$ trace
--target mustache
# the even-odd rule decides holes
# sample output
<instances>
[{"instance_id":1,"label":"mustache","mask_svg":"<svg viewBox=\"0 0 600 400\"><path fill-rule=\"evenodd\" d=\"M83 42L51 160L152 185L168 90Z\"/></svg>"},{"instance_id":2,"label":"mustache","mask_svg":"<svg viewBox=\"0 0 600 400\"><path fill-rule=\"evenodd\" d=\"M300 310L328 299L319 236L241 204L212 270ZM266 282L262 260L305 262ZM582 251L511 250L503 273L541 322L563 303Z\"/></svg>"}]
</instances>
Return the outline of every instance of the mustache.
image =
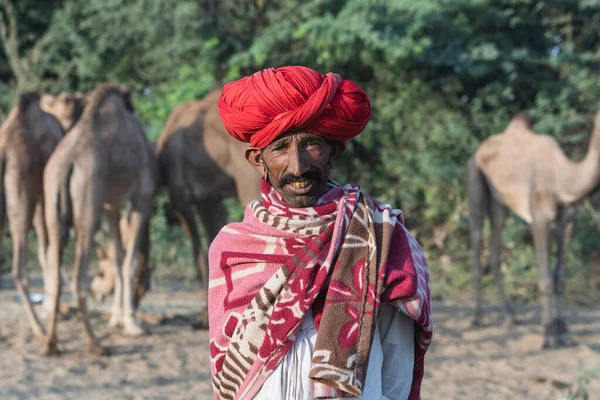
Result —
<instances>
[{"instance_id":1,"label":"mustache","mask_svg":"<svg viewBox=\"0 0 600 400\"><path fill-rule=\"evenodd\" d=\"M308 171L299 176L292 174L286 174L281 178L280 183L283 186L294 182L305 181L303 180L321 181L322 176L320 172L316 171Z\"/></svg>"}]
</instances>

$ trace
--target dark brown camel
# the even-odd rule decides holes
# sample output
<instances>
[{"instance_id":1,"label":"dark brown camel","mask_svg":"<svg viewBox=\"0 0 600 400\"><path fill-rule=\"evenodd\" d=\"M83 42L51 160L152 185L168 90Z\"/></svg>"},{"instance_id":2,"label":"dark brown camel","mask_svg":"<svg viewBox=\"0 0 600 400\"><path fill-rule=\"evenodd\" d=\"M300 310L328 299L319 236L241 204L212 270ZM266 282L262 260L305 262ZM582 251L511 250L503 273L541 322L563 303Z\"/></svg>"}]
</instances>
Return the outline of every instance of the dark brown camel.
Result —
<instances>
[{"instance_id":1,"label":"dark brown camel","mask_svg":"<svg viewBox=\"0 0 600 400\"><path fill-rule=\"evenodd\" d=\"M179 219L187 231L192 241L194 263L197 271L197 275L204 287L203 296L205 303L199 319L199 326L207 327L208 316L206 311L208 291L208 267L206 253L202 248L199 231L195 219L195 212L199 215L207 236L206 239L209 244L227 221L227 212L223 202L226 197L237 196L243 205L260 197L259 174L247 165L244 155L247 145L234 139L226 132L217 110L217 101L221 92L220 88L209 93L205 99L181 104L172 111L158 140L157 151L163 183L167 186L172 204Z\"/></svg>"},{"instance_id":2,"label":"dark brown camel","mask_svg":"<svg viewBox=\"0 0 600 400\"><path fill-rule=\"evenodd\" d=\"M468 162L468 190L472 256L472 266L476 306L473 324L478 326L481 321L481 292L480 285L481 275L480 260L483 222L487 214L491 221L490 256L489 264L494 271L506 321L514 322L513 314L506 298L500 264L501 234L507 209L511 210L530 225L540 270L539 280L542 308L542 323L544 330L544 348L562 346L571 342L567 332L567 325L564 319L562 299L566 283L564 256L572 234L574 211L572 204L589 194L600 182L600 111L595 118L593 134L585 158L579 162L573 162L566 157L555 140L551 136L537 134L531 130L530 120L524 115L516 116L502 134L493 135L482 143L476 153ZM549 260L549 225L558 215L557 240L558 248L556 268L551 272Z\"/></svg>"},{"instance_id":3,"label":"dark brown camel","mask_svg":"<svg viewBox=\"0 0 600 400\"><path fill-rule=\"evenodd\" d=\"M56 320L60 289L60 268L64 236L72 219L77 238L72 292L76 298L90 349L93 353L104 353L93 333L86 311L86 291L83 286L93 245L93 237L98 227L101 215L105 210L109 222L111 238L116 250L117 265L122 265L122 271L116 268L116 289L110 322L111 326L123 325L125 334L140 335L143 331L134 318L132 287L132 280L135 273L133 260L141 228L149 216L153 194L155 189L149 155L149 146L142 128L134 115L129 93L116 85L102 84L87 96L85 108L81 117L65 138L56 148L49 161L44 172L46 224L49 241L46 261L49 272L49 292L53 307L49 317L46 342L42 351L45 355L57 353ZM120 209L131 202L131 237L124 252L119 229Z\"/></svg>"},{"instance_id":4,"label":"dark brown camel","mask_svg":"<svg viewBox=\"0 0 600 400\"><path fill-rule=\"evenodd\" d=\"M13 267L12 272L18 292L23 300L27 317L37 339L43 340L45 335L37 316L30 302L26 273L28 250L28 233L34 225L38 242L38 255L43 274L45 285L49 276L44 255L48 243L44 220L43 170L51 154L65 133L56 118L41 109L39 93L27 93L20 95L19 99L0 128L0 241L6 216L8 220L13 246Z\"/></svg>"}]
</instances>

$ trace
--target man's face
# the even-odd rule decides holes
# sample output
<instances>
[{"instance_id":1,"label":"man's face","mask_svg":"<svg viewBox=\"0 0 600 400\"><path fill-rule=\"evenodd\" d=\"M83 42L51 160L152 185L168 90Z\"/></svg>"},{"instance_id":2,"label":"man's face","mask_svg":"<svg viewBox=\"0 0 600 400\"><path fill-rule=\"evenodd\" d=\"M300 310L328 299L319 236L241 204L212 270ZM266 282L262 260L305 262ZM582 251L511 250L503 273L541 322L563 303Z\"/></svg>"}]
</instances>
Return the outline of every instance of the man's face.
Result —
<instances>
[{"instance_id":1,"label":"man's face","mask_svg":"<svg viewBox=\"0 0 600 400\"><path fill-rule=\"evenodd\" d=\"M311 207L325 191L334 161L339 157L344 147L343 143L330 143L321 136L304 131L300 131L282 135L262 150L252 148L248 149L246 154L248 159L263 175L266 169L268 181L281 195L285 201L293 207Z\"/></svg>"}]
</instances>

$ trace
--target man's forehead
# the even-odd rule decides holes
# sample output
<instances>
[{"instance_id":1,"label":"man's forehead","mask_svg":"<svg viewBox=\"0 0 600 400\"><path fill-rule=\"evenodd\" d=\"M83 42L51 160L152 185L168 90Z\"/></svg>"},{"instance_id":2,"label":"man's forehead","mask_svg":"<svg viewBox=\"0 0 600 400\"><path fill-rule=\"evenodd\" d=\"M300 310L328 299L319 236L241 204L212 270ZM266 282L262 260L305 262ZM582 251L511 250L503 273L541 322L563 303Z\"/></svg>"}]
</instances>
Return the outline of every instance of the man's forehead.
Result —
<instances>
[{"instance_id":1,"label":"man's forehead","mask_svg":"<svg viewBox=\"0 0 600 400\"><path fill-rule=\"evenodd\" d=\"M323 136L304 130L297 130L295 131L287 132L279 136L268 145L270 145L274 144L278 142L291 139L293 137L298 137L302 139L307 138L318 138L324 140L326 139L322 137Z\"/></svg>"}]
</instances>

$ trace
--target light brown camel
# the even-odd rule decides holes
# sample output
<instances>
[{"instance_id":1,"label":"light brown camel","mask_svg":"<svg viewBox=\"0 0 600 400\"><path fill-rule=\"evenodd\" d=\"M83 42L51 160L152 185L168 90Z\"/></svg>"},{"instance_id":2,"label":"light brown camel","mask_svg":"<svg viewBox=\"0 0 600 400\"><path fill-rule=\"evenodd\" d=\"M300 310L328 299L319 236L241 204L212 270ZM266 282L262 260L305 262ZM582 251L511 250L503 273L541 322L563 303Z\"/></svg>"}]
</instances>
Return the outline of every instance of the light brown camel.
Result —
<instances>
[{"instance_id":1,"label":"light brown camel","mask_svg":"<svg viewBox=\"0 0 600 400\"><path fill-rule=\"evenodd\" d=\"M81 116L85 105L85 95L81 93L74 94L63 92L58 95L42 94L40 103L43 110L55 116L67 133L72 128ZM90 287L93 297L100 301L112 293L115 285L115 275L113 265L116 261L116 251L110 243L108 250L97 249L99 261L99 271L97 276L101 277L105 274L111 278L107 280L94 278ZM137 265L134 280L134 304L136 309L141 299L149 288L150 282L150 270L145 264L148 260L150 247L148 234L144 226L140 240L140 246L143 250L136 253L135 261ZM152 163L156 183L159 179L158 166L155 154L155 143L150 143ZM128 223L128 218L124 215L121 220L121 233L124 247L127 242L125 227ZM49 312L48 298L47 295L44 299L43 309ZM68 281L61 272L64 284Z\"/></svg>"},{"instance_id":2,"label":"light brown camel","mask_svg":"<svg viewBox=\"0 0 600 400\"><path fill-rule=\"evenodd\" d=\"M115 272L117 279L110 326L123 325L125 334L138 336L144 332L135 320L133 310L132 279L135 274L133 260L140 229L149 216L154 186L147 139L137 119L134 115L129 93L116 85L102 84L87 96L85 109L80 119L56 148L49 161L44 172L46 224L49 242L46 261L49 272L49 292L53 307L49 317L46 341L42 354L57 354L56 319L60 289L60 269L62 250L61 238L67 231L71 216L77 238L72 292L76 298L90 349L93 353L104 353L93 333L86 311L86 291L83 286L93 245L93 239L104 209L108 218L111 237L116 250L117 265L122 265L122 277L119 268ZM119 228L120 210L129 201L132 208L130 221L132 234L124 255Z\"/></svg>"},{"instance_id":3,"label":"light brown camel","mask_svg":"<svg viewBox=\"0 0 600 400\"><path fill-rule=\"evenodd\" d=\"M12 272L17 290L22 298L28 320L36 337L42 340L44 336L44 331L30 302L25 269L27 265L28 251L28 235L33 223L38 241L38 255L45 283L47 279L47 270L44 256L47 243L47 238L44 221L43 170L51 154L65 133L56 118L41 109L39 93L25 93L20 95L19 99L0 128L0 241L2 237L5 217L8 219L13 247L13 267Z\"/></svg>"},{"instance_id":4,"label":"light brown camel","mask_svg":"<svg viewBox=\"0 0 600 400\"><path fill-rule=\"evenodd\" d=\"M57 118L66 131L70 130L80 118L85 104L86 96L81 93L72 94L63 92L56 96L46 94L42 95L41 104L43 109ZM106 297L113 293L116 278L113 265L116 261L116 252L114 247L110 242L107 251L99 248L96 252L98 257L98 272L90 286L91 294L96 301L103 302ZM134 308L137 309L141 300L150 287L151 269L148 265L150 254L149 227L146 223L141 232L138 250L134 259L136 264L135 268L136 272L134 279ZM151 162L157 190L161 187L159 183L160 177L156 155L156 143L149 143ZM123 216L120 223L123 242L125 247L127 242L125 229L128 225L128 216ZM44 309L48 308L47 303L48 295L44 299ZM63 283L68 282L64 278Z\"/></svg>"},{"instance_id":5,"label":"light brown camel","mask_svg":"<svg viewBox=\"0 0 600 400\"><path fill-rule=\"evenodd\" d=\"M234 139L226 132L217 110L217 102L222 89L217 89L210 92L205 99L181 104L172 111L158 140L157 151L163 183L167 186L173 207L179 219L187 231L192 241L193 256L197 274L203 285L204 309L200 312L199 327L208 327L207 303L208 289L208 266L205 252L202 248L199 231L195 219L195 212L199 215L206 233L206 239L209 244L227 221L227 212L223 202L226 197L237 196L242 205L260 198L259 175L253 168L249 168L244 155L247 145Z\"/></svg>"},{"instance_id":6,"label":"light brown camel","mask_svg":"<svg viewBox=\"0 0 600 400\"><path fill-rule=\"evenodd\" d=\"M564 255L569 243L573 227L574 211L572 204L588 195L600 182L600 111L595 117L593 133L586 156L581 162L573 162L566 157L553 137L533 133L530 120L523 114L515 116L502 134L494 135L484 141L468 163L468 190L472 255L472 267L476 306L473 324L479 326L481 317L480 260L483 222L487 213L491 219L490 263L495 275L506 321L514 322L513 315L505 294L500 263L501 233L508 208L530 225L540 270L539 281L542 309L542 323L544 331L544 348L571 344L565 320L562 301L566 282L564 263ZM549 225L559 215L557 229L558 250L556 268L551 272L549 261ZM553 300L556 304L553 317Z\"/></svg>"}]
</instances>

